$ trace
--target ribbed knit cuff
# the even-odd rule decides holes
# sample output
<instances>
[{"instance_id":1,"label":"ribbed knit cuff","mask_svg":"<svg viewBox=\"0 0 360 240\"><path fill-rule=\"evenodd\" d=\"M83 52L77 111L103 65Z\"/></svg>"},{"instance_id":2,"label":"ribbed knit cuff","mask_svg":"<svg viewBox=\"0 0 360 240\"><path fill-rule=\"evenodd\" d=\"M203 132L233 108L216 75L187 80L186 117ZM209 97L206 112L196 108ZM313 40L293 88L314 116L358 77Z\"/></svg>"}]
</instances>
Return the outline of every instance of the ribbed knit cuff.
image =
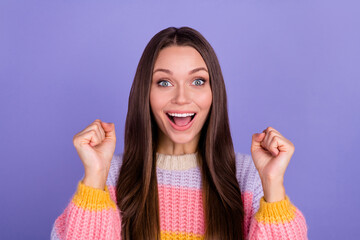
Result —
<instances>
[{"instance_id":1,"label":"ribbed knit cuff","mask_svg":"<svg viewBox=\"0 0 360 240\"><path fill-rule=\"evenodd\" d=\"M83 181L79 181L78 184L77 190L72 200L75 205L84 209L88 210L99 211L110 208L116 209L116 205L112 199L110 198L110 194L107 186L105 186L105 190L103 190L96 188L91 187L86 185L81 182Z\"/></svg>"},{"instance_id":2,"label":"ribbed knit cuff","mask_svg":"<svg viewBox=\"0 0 360 240\"><path fill-rule=\"evenodd\" d=\"M276 223L280 223L288 222L292 221L295 217L295 212L296 208L290 201L289 197L286 195L285 199L280 201L274 202L270 202L270 203L265 201L264 197L263 196L260 200L260 206L258 211L255 215L256 220L259 222L264 222L269 224Z\"/></svg>"}]
</instances>

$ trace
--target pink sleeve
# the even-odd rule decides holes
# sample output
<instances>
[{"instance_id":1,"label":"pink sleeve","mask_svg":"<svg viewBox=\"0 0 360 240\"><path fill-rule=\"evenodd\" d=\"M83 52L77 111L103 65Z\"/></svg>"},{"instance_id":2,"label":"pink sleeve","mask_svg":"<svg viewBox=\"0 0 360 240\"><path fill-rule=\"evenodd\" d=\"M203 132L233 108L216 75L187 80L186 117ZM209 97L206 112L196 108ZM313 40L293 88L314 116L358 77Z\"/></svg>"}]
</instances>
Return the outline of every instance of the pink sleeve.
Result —
<instances>
[{"instance_id":1,"label":"pink sleeve","mask_svg":"<svg viewBox=\"0 0 360 240\"><path fill-rule=\"evenodd\" d=\"M302 240L307 239L307 227L305 219L303 215L300 210L295 207L290 201L289 197L288 196L283 200L276 202L269 203L265 201L263 196L260 200L260 207L256 214L251 217L250 223L250 227L247 239L253 240L258 239L269 239L283 240L287 239L292 240Z\"/></svg>"},{"instance_id":2,"label":"pink sleeve","mask_svg":"<svg viewBox=\"0 0 360 240\"><path fill-rule=\"evenodd\" d=\"M295 207L290 201L288 195L284 200L276 202L269 203L265 201L260 176L253 162L251 155L245 154L237 154L236 162L237 166L237 176L242 193L242 198L245 216L244 217L244 231L245 239L250 240L264 239L265 240L279 240L288 239L295 240L302 239L307 239L307 225L304 217L300 210Z\"/></svg>"},{"instance_id":3,"label":"pink sleeve","mask_svg":"<svg viewBox=\"0 0 360 240\"><path fill-rule=\"evenodd\" d=\"M116 204L115 194L113 194L113 189L111 189L112 193L110 194L108 186L105 187L105 191L85 185L80 181L77 186L77 190L70 202L61 215L56 219L51 232L51 239L58 239L62 240L69 239L102 239L106 240L113 239L120 239L121 225L120 212Z\"/></svg>"}]
</instances>

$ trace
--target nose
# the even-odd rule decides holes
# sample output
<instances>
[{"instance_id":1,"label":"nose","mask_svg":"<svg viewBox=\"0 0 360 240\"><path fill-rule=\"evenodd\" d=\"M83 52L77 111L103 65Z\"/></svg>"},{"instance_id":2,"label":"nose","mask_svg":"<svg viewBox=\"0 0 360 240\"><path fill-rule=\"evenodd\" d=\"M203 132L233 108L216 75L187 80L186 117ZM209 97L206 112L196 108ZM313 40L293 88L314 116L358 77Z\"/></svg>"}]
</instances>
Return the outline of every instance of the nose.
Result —
<instances>
[{"instance_id":1,"label":"nose","mask_svg":"<svg viewBox=\"0 0 360 240\"><path fill-rule=\"evenodd\" d=\"M186 104L190 102L190 95L188 91L189 90L186 90L185 86L179 86L175 91L174 97L173 99L173 103L178 104Z\"/></svg>"}]
</instances>

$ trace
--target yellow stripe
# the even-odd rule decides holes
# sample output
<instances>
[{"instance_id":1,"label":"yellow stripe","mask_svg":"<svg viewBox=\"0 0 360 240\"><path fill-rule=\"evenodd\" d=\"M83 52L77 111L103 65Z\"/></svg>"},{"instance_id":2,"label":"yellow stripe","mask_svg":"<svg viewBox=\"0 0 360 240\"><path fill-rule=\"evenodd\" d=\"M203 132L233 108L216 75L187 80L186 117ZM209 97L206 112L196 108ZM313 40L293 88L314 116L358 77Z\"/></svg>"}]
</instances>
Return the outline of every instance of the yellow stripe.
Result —
<instances>
[{"instance_id":1,"label":"yellow stripe","mask_svg":"<svg viewBox=\"0 0 360 240\"><path fill-rule=\"evenodd\" d=\"M111 200L109 191L107 186L105 186L105 190L103 190L91 187L86 185L81 182L83 181L79 181L78 185L77 190L72 200L72 201L75 205L84 209L87 210L99 211L111 208L116 209L116 204Z\"/></svg>"},{"instance_id":2,"label":"yellow stripe","mask_svg":"<svg viewBox=\"0 0 360 240\"><path fill-rule=\"evenodd\" d=\"M289 197L286 195L285 199L280 201L268 203L265 200L263 196L260 200L260 205L259 209L255 215L255 219L259 222L270 224L275 223L284 223L292 221L295 217L295 214L296 208L290 201Z\"/></svg>"},{"instance_id":3,"label":"yellow stripe","mask_svg":"<svg viewBox=\"0 0 360 240\"><path fill-rule=\"evenodd\" d=\"M182 232L172 231L161 231L161 240L170 240L174 239L179 240L203 240L204 238L204 236L202 235L191 233Z\"/></svg>"}]
</instances>

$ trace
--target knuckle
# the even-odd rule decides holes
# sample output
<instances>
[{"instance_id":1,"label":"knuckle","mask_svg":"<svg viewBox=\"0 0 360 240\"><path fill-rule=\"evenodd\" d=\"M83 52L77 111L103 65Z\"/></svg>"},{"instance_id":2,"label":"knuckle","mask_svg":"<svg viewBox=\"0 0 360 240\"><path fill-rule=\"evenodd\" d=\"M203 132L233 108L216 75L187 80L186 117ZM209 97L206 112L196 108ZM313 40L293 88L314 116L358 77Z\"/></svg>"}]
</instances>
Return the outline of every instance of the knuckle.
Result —
<instances>
[{"instance_id":1,"label":"knuckle","mask_svg":"<svg viewBox=\"0 0 360 240\"><path fill-rule=\"evenodd\" d=\"M73 139L73 145L76 146L78 145L78 139L79 138L75 137Z\"/></svg>"},{"instance_id":2,"label":"knuckle","mask_svg":"<svg viewBox=\"0 0 360 240\"><path fill-rule=\"evenodd\" d=\"M102 125L99 124L101 123L97 121L92 124L98 128Z\"/></svg>"},{"instance_id":3,"label":"knuckle","mask_svg":"<svg viewBox=\"0 0 360 240\"><path fill-rule=\"evenodd\" d=\"M98 122L97 122L93 125L95 130L100 130L100 127Z\"/></svg>"},{"instance_id":4,"label":"knuckle","mask_svg":"<svg viewBox=\"0 0 360 240\"><path fill-rule=\"evenodd\" d=\"M78 136L78 134L75 134L73 137L73 142L77 140Z\"/></svg>"}]
</instances>

